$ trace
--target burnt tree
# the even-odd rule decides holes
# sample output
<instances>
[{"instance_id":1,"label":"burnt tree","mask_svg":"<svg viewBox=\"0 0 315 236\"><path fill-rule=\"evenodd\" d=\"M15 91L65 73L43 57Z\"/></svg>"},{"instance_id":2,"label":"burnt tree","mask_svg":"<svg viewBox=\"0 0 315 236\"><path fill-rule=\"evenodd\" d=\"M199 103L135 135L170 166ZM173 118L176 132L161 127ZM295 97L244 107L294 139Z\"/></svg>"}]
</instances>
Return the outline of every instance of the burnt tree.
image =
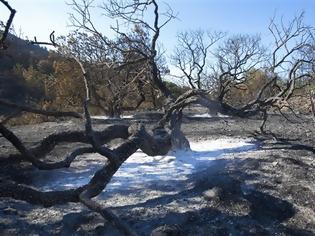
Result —
<instances>
[{"instance_id":1,"label":"burnt tree","mask_svg":"<svg viewBox=\"0 0 315 236\"><path fill-rule=\"evenodd\" d=\"M303 23L303 13L285 24L282 20L279 24L274 17L271 21L268 29L273 39L273 43L269 50L261 44L260 36L240 35L235 35L228 38L220 44L211 52L211 48L213 40L208 43L205 42L202 33L180 33L178 40L178 46L173 57L174 64L181 70L181 77L188 82L192 89L200 91L196 94L203 94L202 104L199 96L194 93L187 93L193 96L188 98L209 108L209 112L217 110L221 113L245 117L256 114L262 114L263 121L260 129L263 133L270 108L277 109L280 113L286 117L282 109L288 109L294 112L290 105L290 100L294 95L294 93L308 84L306 81L310 81L314 80L314 28ZM254 98L244 104L236 106L230 104L227 98L232 90L243 90L250 78L248 75L255 70L264 73L266 80L258 89ZM197 34L196 38L189 35ZM210 54L213 57L209 60Z\"/></svg>"},{"instance_id":2,"label":"burnt tree","mask_svg":"<svg viewBox=\"0 0 315 236\"><path fill-rule=\"evenodd\" d=\"M13 132L1 122L0 125L0 133L6 139L18 150L20 154L9 157L8 161L13 160L30 164L38 169L51 170L62 168L70 168L72 163L81 155L87 153L98 153L106 157L104 161L104 166L96 172L89 183L80 187L63 191L40 191L32 187L9 180L1 180L0 185L0 197L10 197L19 200L48 207L58 204L64 204L68 202L80 202L93 211L97 212L119 229L126 235L137 235L131 228L119 219L116 215L92 199L100 194L123 163L135 152L140 148L145 153L149 155L165 155L172 147L172 138L174 131L179 132L180 126L178 126L181 116L172 117L165 122L152 130L151 134L147 132L144 126L140 125L132 125L129 127L124 125L112 126L100 132L95 132L93 128L89 110L89 106L91 101L90 84L90 75L79 58L68 55L77 62L81 69L82 73L82 80L85 86L86 98L83 102L84 115L79 114L72 112L57 112L42 110L1 101L1 106L12 106L19 111L36 113L43 115L59 117L64 116L68 116L85 119L85 132L66 132L57 134L53 134L42 140L36 147L29 149L24 145L22 140ZM156 44L161 28L172 18L171 16L161 25L159 25L159 17L158 4L154 1L144 1L140 3L135 0L129 7L142 10L142 6L153 6L155 16L154 27L154 34L152 38L148 53L143 55L142 61L145 59L150 69L151 78L156 87L168 98L172 99L172 95L165 86L161 79L160 70L156 63L157 53L156 48ZM62 160L54 163L45 163L41 158L45 156L53 150L60 142L80 142L89 144L89 147L79 148L74 150ZM116 148L111 149L105 144L114 138L121 138L126 140ZM36 39L31 43L58 46L54 37L50 37L51 42L38 42ZM121 68L126 65L119 65L115 69ZM113 48L118 47L115 44Z\"/></svg>"}]
</instances>

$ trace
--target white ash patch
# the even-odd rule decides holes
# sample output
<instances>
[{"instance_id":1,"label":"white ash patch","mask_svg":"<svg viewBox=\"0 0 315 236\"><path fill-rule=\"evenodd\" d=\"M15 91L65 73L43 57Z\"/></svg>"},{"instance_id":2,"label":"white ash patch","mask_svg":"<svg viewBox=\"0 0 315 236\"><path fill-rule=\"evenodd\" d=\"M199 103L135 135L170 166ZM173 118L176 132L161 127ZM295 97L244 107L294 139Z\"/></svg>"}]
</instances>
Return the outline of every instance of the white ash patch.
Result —
<instances>
[{"instance_id":1,"label":"white ash patch","mask_svg":"<svg viewBox=\"0 0 315 236\"><path fill-rule=\"evenodd\" d=\"M188 180L190 175L204 170L212 164L214 160L232 158L239 153L257 149L257 145L249 139L227 138L221 138L214 140L199 140L198 142L190 141L192 151L184 151L170 152L168 155L151 157L139 150L131 156L128 159L114 176L110 183L106 188L106 192L116 192L130 190L139 190L144 189L149 185L158 187L169 186L176 186L176 182L184 181ZM40 178L35 178L40 181L36 181L35 186L43 190L54 190L67 189L77 187L87 183L92 177L94 173L106 163L106 158L96 154L88 154L78 158L69 169L61 169L53 172L49 171L39 171Z\"/></svg>"}]
</instances>

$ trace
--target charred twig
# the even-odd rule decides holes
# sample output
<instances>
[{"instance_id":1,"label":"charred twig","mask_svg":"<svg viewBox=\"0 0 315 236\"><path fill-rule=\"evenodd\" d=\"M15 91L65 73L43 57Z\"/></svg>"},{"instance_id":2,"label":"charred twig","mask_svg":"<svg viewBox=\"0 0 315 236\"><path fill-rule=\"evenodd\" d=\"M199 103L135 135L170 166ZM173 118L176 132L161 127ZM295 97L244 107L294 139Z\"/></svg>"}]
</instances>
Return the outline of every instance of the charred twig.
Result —
<instances>
[{"instance_id":1,"label":"charred twig","mask_svg":"<svg viewBox=\"0 0 315 236\"><path fill-rule=\"evenodd\" d=\"M11 25L13 21L13 19L16 13L16 10L11 7L8 2L4 0L0 0L1 3L6 7L7 7L10 12L10 15L6 23L4 30L0 39L0 49L3 48L5 49L6 48L5 44L4 44L9 32Z\"/></svg>"},{"instance_id":2,"label":"charred twig","mask_svg":"<svg viewBox=\"0 0 315 236\"><path fill-rule=\"evenodd\" d=\"M21 156L22 160L28 161L29 162L39 169L44 170L49 170L62 168L69 167L70 165L76 157L85 153L90 153L94 152L94 149L90 148L79 148L74 151L62 161L54 163L45 163L41 161L35 156L33 154L30 150L28 150L16 135L2 124L0 122L0 132L4 138L5 138L22 154Z\"/></svg>"},{"instance_id":3,"label":"charred twig","mask_svg":"<svg viewBox=\"0 0 315 236\"><path fill-rule=\"evenodd\" d=\"M46 45L56 47L60 46L56 43L55 38L55 34L54 36L55 31L52 31L50 35L49 36L50 40L49 42L41 41L37 41L36 35L35 37L34 35L34 40L29 42L32 44L35 45Z\"/></svg>"},{"instance_id":4,"label":"charred twig","mask_svg":"<svg viewBox=\"0 0 315 236\"><path fill-rule=\"evenodd\" d=\"M85 131L67 131L59 133L55 134L52 134L41 140L38 145L37 145L29 150L38 160L44 157L54 149L58 145L61 143L81 143L90 144L89 136L88 138ZM113 125L108 127L101 131L95 131L95 134L102 145L110 141L117 138L126 139L130 136L128 132L128 126L124 125ZM19 160L23 159L21 154L14 154L9 156L9 159L19 159Z\"/></svg>"}]
</instances>

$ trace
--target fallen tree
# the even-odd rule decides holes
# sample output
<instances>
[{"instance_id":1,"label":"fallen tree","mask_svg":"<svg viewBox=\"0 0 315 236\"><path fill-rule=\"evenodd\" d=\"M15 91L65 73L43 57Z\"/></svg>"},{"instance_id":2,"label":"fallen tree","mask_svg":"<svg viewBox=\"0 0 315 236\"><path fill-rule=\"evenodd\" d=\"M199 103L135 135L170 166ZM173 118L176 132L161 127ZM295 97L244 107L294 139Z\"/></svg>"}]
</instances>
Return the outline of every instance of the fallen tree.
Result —
<instances>
[{"instance_id":1,"label":"fallen tree","mask_svg":"<svg viewBox=\"0 0 315 236\"><path fill-rule=\"evenodd\" d=\"M199 92L187 93L182 100L195 98L195 102L211 108L220 106L220 113L245 117L260 114L263 120L259 130L264 133L269 111L273 109L286 116L283 110L287 109L296 115L290 104L290 100L294 97L296 92L310 85L314 80L314 66L315 62L314 51L314 28L303 23L303 13L286 23L282 19L279 24L275 18L271 19L268 29L273 39L273 43L269 50L261 45L260 36L238 35L231 36L211 52L210 51L223 37L222 33L200 32L185 32L178 35L178 45L172 58L175 66L179 69L180 73L178 77L188 84L195 91L199 90ZM263 83L252 92L249 100L238 105L233 104L243 92L250 89L248 85L253 79L250 74L258 73L264 78ZM214 102L204 102L210 99ZM210 61L210 55L214 56Z\"/></svg>"}]
</instances>

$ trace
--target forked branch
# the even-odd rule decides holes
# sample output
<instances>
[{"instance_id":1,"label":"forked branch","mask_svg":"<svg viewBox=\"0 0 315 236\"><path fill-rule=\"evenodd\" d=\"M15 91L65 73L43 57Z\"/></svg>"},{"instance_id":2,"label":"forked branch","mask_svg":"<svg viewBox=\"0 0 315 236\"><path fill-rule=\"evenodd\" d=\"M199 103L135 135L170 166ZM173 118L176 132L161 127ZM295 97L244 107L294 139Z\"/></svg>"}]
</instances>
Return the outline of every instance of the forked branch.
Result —
<instances>
[{"instance_id":1,"label":"forked branch","mask_svg":"<svg viewBox=\"0 0 315 236\"><path fill-rule=\"evenodd\" d=\"M6 48L5 43L5 41L9 33L10 28L12 24L14 17L16 13L16 10L12 8L8 2L4 0L0 0L1 3L10 11L10 15L5 25L4 30L0 39L0 49L4 49Z\"/></svg>"}]
</instances>

